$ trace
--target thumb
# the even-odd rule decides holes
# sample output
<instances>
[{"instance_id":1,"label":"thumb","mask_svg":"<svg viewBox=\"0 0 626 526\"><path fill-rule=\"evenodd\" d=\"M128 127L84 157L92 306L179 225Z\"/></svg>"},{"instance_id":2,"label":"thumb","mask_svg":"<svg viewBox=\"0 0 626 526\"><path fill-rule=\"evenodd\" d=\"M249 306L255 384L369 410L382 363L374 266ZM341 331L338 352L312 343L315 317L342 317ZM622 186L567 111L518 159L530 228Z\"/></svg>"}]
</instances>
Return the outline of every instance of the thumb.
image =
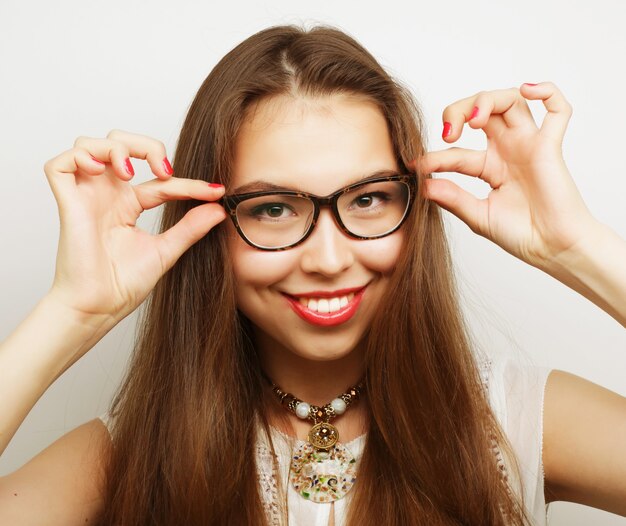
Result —
<instances>
[{"instance_id":1,"label":"thumb","mask_svg":"<svg viewBox=\"0 0 626 526\"><path fill-rule=\"evenodd\" d=\"M434 179L430 178L424 180L424 197L435 202L440 206L453 214L466 223L473 232L483 236L486 231L487 205L486 200L480 200L448 179Z\"/></svg>"},{"instance_id":2,"label":"thumb","mask_svg":"<svg viewBox=\"0 0 626 526\"><path fill-rule=\"evenodd\" d=\"M192 245L207 234L213 227L225 219L227 215L224 209L218 203L209 203L197 206L188 211L178 222L166 231L157 236L157 246L167 270L169 270L185 251Z\"/></svg>"}]
</instances>

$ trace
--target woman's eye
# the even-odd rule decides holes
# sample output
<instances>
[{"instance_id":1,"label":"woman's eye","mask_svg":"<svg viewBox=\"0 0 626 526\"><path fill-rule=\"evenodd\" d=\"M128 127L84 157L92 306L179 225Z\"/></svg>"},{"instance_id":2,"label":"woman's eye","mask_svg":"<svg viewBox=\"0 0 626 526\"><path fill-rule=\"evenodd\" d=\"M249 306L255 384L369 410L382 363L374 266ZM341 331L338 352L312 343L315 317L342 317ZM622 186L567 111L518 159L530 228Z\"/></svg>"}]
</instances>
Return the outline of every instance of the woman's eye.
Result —
<instances>
[{"instance_id":1,"label":"woman's eye","mask_svg":"<svg viewBox=\"0 0 626 526\"><path fill-rule=\"evenodd\" d=\"M354 206L361 209L374 208L379 205L383 202L388 200L388 196L387 196L381 192L377 192L375 193L363 194L356 197L353 201Z\"/></svg>"},{"instance_id":2,"label":"woman's eye","mask_svg":"<svg viewBox=\"0 0 626 526\"><path fill-rule=\"evenodd\" d=\"M262 205L255 207L252 211L252 215L262 218L270 218L275 219L284 218L293 215L293 210L285 204L279 203L270 203Z\"/></svg>"}]
</instances>

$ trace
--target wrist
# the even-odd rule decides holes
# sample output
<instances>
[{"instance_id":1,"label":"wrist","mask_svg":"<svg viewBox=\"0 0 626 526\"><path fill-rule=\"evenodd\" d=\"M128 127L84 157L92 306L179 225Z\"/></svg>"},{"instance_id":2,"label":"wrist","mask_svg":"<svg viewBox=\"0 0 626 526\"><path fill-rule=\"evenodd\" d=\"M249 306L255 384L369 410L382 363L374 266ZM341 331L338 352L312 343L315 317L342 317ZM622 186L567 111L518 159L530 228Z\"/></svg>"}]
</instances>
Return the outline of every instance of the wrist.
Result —
<instances>
[{"instance_id":1,"label":"wrist","mask_svg":"<svg viewBox=\"0 0 626 526\"><path fill-rule=\"evenodd\" d=\"M626 242L609 227L595 220L585 230L585 234L580 236L579 240L569 248L546 260L546 263L539 268L587 298L626 327L626 246Z\"/></svg>"},{"instance_id":2,"label":"wrist","mask_svg":"<svg viewBox=\"0 0 626 526\"><path fill-rule=\"evenodd\" d=\"M556 276L563 274L570 274L579 271L589 271L592 267L596 266L596 255L598 251L598 247L611 229L594 218L590 218L580 229L580 233L577 237L576 241L567 248L554 253L544 258L542 264L537 266L541 269L551 275Z\"/></svg>"},{"instance_id":3,"label":"wrist","mask_svg":"<svg viewBox=\"0 0 626 526\"><path fill-rule=\"evenodd\" d=\"M36 309L40 309L44 311L53 318L58 320L69 329L73 330L78 330L86 335L90 333L96 334L102 332L106 333L116 325L120 320L116 319L109 313L83 311L72 306L65 295L53 287L48 292L38 303Z\"/></svg>"}]
</instances>

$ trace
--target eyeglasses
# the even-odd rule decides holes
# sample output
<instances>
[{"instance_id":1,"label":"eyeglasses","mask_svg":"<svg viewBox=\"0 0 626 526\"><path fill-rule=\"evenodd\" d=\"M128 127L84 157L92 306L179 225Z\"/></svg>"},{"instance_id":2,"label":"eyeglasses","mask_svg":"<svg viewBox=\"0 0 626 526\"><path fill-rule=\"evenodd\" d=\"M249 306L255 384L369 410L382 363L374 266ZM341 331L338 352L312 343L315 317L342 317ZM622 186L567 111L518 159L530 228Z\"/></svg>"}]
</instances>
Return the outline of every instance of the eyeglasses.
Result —
<instances>
[{"instance_id":1,"label":"eyeglasses","mask_svg":"<svg viewBox=\"0 0 626 526\"><path fill-rule=\"evenodd\" d=\"M322 197L303 192L289 191L265 191L225 196L219 201L229 214L239 235L250 245L260 250L277 251L289 249L305 241L312 232L318 219L321 206L329 207L338 226L348 236L357 239L374 239L387 236L398 230L408 216L416 191L416 175L406 174L373 178L347 186L326 197Z\"/></svg>"}]
</instances>

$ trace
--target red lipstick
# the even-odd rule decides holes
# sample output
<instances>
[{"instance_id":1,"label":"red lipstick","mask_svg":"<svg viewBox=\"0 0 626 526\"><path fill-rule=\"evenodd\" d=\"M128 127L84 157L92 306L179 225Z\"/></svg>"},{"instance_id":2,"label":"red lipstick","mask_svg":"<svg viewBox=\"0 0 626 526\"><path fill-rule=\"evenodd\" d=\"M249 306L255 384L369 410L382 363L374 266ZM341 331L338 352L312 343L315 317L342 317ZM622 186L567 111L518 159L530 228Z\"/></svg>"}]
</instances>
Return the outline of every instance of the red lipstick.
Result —
<instances>
[{"instance_id":1,"label":"red lipstick","mask_svg":"<svg viewBox=\"0 0 626 526\"><path fill-rule=\"evenodd\" d=\"M329 293L328 292L310 293L306 296L302 295L304 297L336 297L349 294L351 292L356 291L354 297L348 304L337 311L330 313L323 313L311 310L302 304L292 296L283 294L291 307L302 319L314 325L329 327L342 324L346 322L353 317L357 310L365 291L366 287L352 289L346 289Z\"/></svg>"}]
</instances>

